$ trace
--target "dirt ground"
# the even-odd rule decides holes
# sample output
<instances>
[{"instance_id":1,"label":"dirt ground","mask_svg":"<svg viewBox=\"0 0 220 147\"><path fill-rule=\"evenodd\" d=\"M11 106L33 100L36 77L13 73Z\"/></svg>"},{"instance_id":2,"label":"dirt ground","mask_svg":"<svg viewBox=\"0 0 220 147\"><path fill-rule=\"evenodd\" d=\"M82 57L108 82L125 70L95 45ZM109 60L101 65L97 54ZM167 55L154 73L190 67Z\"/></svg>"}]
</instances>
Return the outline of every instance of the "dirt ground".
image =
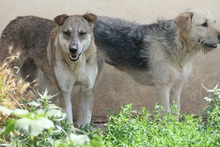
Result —
<instances>
[{"instance_id":1,"label":"dirt ground","mask_svg":"<svg viewBox=\"0 0 220 147\"><path fill-rule=\"evenodd\" d=\"M91 12L100 15L122 18L127 20L134 21L141 23L151 23L156 22L157 18L171 19L173 18L186 9L192 7L204 7L210 10L216 18L217 22L220 22L220 16L219 12L220 4L220 0L183 0L134 0L79 0L43 0L39 1L35 0L0 0L0 33L8 23L11 20L18 16L30 15L34 15L46 18L52 19L56 16L63 13L70 14L82 14L87 12ZM118 110L122 104L133 103L135 109L139 111L141 107L146 106L149 110L153 109L156 102L155 93L153 88L140 85L131 79L128 75L117 70L109 66L106 66L103 76L100 82L97 86L95 96L95 104L94 108L93 119L98 120L103 120L109 114L107 110L111 109ZM184 87L181 97L181 113L196 113L197 115L201 115L206 104L203 98L207 95L206 90L201 86L203 85L208 88L214 87L220 80L220 68L218 64L220 61L220 46L216 50L206 55L200 52L195 61L193 71L187 83Z\"/></svg>"}]
</instances>

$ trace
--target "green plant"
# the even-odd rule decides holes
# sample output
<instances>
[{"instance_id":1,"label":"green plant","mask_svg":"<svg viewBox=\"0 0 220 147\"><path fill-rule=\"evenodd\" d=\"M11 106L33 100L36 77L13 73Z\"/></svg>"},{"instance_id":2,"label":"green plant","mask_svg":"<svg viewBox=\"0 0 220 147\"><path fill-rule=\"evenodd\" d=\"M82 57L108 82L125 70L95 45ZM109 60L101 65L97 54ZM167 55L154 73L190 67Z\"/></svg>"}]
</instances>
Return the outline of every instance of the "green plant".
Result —
<instances>
[{"instance_id":1,"label":"green plant","mask_svg":"<svg viewBox=\"0 0 220 147\"><path fill-rule=\"evenodd\" d=\"M206 89L208 94L210 95L204 98L208 103L208 105L205 109L205 110L207 117L207 122L205 123L208 130L213 131L216 135L218 132L218 136L220 136L220 89L218 87L218 83L213 89L209 89L205 88Z\"/></svg>"},{"instance_id":2,"label":"green plant","mask_svg":"<svg viewBox=\"0 0 220 147\"><path fill-rule=\"evenodd\" d=\"M124 105L119 113L110 115L109 121L106 125L107 129L106 134L103 139L106 146L129 147L138 146L136 147L154 146L152 147L175 146L220 146L220 140L219 131L212 132L214 129L207 128L202 121L201 117L195 119L194 115L187 115L185 114L181 116L183 118L182 121L177 120L175 114L175 110L167 114L163 116L161 114L161 106L156 106L155 111L156 112L152 114L147 111L146 108L143 108L141 113L138 113L132 109L132 104ZM214 128L220 125L220 123L216 124L211 123L210 126ZM171 108L175 109L175 107Z\"/></svg>"},{"instance_id":3,"label":"green plant","mask_svg":"<svg viewBox=\"0 0 220 147\"><path fill-rule=\"evenodd\" d=\"M102 146L101 142L96 138L90 139L85 132L78 129L73 128L71 124L67 120L64 113L62 113L62 109L51 103L53 96L49 96L47 90L43 95L39 94L40 98L32 101L29 104L28 110L18 109L10 109L0 106L0 110L8 115L12 115L16 117L9 119L6 123L4 131L3 130L2 135L10 135L11 139L8 143L14 146L25 146L23 147L32 146L60 146L64 147L71 146L83 145L88 146Z\"/></svg>"},{"instance_id":4,"label":"green plant","mask_svg":"<svg viewBox=\"0 0 220 147\"><path fill-rule=\"evenodd\" d=\"M218 111L219 113L220 103L220 89L218 88L218 84L212 89L208 89L204 87L207 91L207 93L210 95L204 98L209 104L205 109L207 113L212 113L210 112Z\"/></svg>"},{"instance_id":5,"label":"green plant","mask_svg":"<svg viewBox=\"0 0 220 147\"><path fill-rule=\"evenodd\" d=\"M14 84L14 76L10 74L10 72L1 68L0 71L0 139L0 146L17 146L28 147L37 146L41 147L45 146L58 147L73 147L77 146L88 147L100 147L104 146L111 147L143 147L148 146L152 147L169 146L220 146L220 90L217 85L212 89L206 89L209 94L210 95L204 99L209 103L205 110L208 119L204 122L201 117L196 117L192 114L185 114L181 115L181 121L178 121L176 117L176 106L174 105L171 112L165 115L161 114L163 107L156 105L155 110L152 114L145 108L139 113L132 109L132 104L125 105L121 108L120 112L115 114L112 111L106 126L106 132L103 133L100 129L98 130L92 128L92 126L87 126L84 128L77 129L72 127L59 107L51 103L51 98L46 91L42 94L38 93L39 98L33 100L27 104L24 102L23 95L29 84L26 84L22 81L18 81L17 85ZM5 117L6 114L13 117ZM26 96L25 99L29 99Z\"/></svg>"}]
</instances>

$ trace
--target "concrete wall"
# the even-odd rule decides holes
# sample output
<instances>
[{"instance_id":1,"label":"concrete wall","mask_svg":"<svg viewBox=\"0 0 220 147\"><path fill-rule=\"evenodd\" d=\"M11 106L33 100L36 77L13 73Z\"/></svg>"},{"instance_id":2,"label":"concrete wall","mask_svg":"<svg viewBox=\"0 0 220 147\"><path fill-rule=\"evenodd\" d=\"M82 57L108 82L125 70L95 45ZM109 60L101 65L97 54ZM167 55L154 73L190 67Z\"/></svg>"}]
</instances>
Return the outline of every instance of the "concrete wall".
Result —
<instances>
[{"instance_id":1,"label":"concrete wall","mask_svg":"<svg viewBox=\"0 0 220 147\"><path fill-rule=\"evenodd\" d=\"M43 0L39 1L33 0L0 0L0 33L9 22L17 16L30 15L34 15L52 19L57 15L65 13L70 14L82 14L86 12L91 12L100 15L123 18L131 21L135 21L141 23L150 23L154 22L159 18L169 19L173 18L186 9L192 7L204 7L211 10L211 11L219 23L220 21L220 16L219 12L220 4L219 0L184 0L186 1L178 0L122 0L47 0ZM153 109L156 101L154 89L150 87L142 86L135 82L127 75L109 66L105 66L104 72L100 82L96 89L95 95L94 118L102 118L108 116L108 110L111 109L118 110L122 104L133 103L136 110L140 110L141 106L146 106L149 110ZM216 50L206 55L200 53L197 57L194 63L193 71L187 83L183 89L181 101L181 112L201 114L206 104L203 98L207 95L206 90L201 86L203 85L209 88L214 87L220 80L220 69L219 65L220 59L220 46Z\"/></svg>"}]
</instances>

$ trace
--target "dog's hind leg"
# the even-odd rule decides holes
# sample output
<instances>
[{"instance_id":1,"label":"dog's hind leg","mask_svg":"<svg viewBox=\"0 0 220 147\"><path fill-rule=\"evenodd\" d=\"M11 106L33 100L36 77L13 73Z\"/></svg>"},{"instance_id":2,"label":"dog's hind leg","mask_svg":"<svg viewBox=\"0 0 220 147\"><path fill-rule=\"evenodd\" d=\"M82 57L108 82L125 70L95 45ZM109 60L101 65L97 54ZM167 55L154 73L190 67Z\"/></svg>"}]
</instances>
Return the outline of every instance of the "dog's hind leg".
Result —
<instances>
[{"instance_id":1,"label":"dog's hind leg","mask_svg":"<svg viewBox=\"0 0 220 147\"><path fill-rule=\"evenodd\" d=\"M23 65L20 70L20 74L22 78L26 81L30 82L32 84L34 80L36 80L38 72L38 69L36 65L32 59L28 58L28 59L24 61Z\"/></svg>"}]
</instances>

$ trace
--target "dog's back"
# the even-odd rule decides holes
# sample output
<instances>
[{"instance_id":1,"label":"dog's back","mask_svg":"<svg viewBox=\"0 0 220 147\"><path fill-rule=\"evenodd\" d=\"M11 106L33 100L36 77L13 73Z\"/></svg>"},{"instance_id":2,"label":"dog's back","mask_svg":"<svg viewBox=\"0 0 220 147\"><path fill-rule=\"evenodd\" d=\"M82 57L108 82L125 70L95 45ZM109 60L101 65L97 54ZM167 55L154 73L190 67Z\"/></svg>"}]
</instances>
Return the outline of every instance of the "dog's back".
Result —
<instances>
[{"instance_id":1,"label":"dog's back","mask_svg":"<svg viewBox=\"0 0 220 147\"><path fill-rule=\"evenodd\" d=\"M1 36L0 43L0 65L4 62L7 57L14 57L9 59L11 67L15 66L19 68L21 72L20 73L22 77L31 82L34 80L35 76L34 74L37 74L37 66L40 67L47 72L51 74L51 69L48 69L49 66L45 66L49 64L47 58L47 48L49 40L51 36L50 33L56 25L50 20L34 16L25 16L23 17L18 17L10 22L3 31Z\"/></svg>"},{"instance_id":2,"label":"dog's back","mask_svg":"<svg viewBox=\"0 0 220 147\"><path fill-rule=\"evenodd\" d=\"M99 50L97 51L101 51L104 55L105 53L105 62L106 62L119 68L122 70L124 69L120 67L122 67L131 68L139 70L148 68L148 65L141 61L147 61L148 59L147 54L143 53L140 53L138 49L137 51L137 45L139 48L143 48L142 46L142 42L138 42L140 41L134 37L130 35L132 32L132 30L136 29L139 25L134 23L128 22L122 19L118 19L107 17L98 17L98 19L96 23L94 28L95 42Z\"/></svg>"},{"instance_id":3,"label":"dog's back","mask_svg":"<svg viewBox=\"0 0 220 147\"><path fill-rule=\"evenodd\" d=\"M98 17L97 21L94 28L95 42L98 50L102 54L99 56L104 56L104 61L111 65L113 65L121 70L126 69L131 69L141 71L148 71L150 67L150 53L151 47L153 43L152 39L153 40L160 43L167 47L169 51L178 46L172 42L174 41L175 37L176 28L173 28L174 22L170 20L164 21L159 21L156 23L148 25L142 25L131 22L122 19L100 16L102 17ZM173 34L175 35L168 35Z\"/></svg>"},{"instance_id":4,"label":"dog's back","mask_svg":"<svg viewBox=\"0 0 220 147\"><path fill-rule=\"evenodd\" d=\"M55 26L52 21L34 16L26 16L24 17L19 17L11 21L2 32L0 46L0 59L1 63L8 55L9 57L10 48L14 47L13 48L14 53L18 51L24 52L24 53L32 49L41 49L36 53L41 53L41 54L45 51L49 38L49 34L50 32Z\"/></svg>"}]
</instances>

